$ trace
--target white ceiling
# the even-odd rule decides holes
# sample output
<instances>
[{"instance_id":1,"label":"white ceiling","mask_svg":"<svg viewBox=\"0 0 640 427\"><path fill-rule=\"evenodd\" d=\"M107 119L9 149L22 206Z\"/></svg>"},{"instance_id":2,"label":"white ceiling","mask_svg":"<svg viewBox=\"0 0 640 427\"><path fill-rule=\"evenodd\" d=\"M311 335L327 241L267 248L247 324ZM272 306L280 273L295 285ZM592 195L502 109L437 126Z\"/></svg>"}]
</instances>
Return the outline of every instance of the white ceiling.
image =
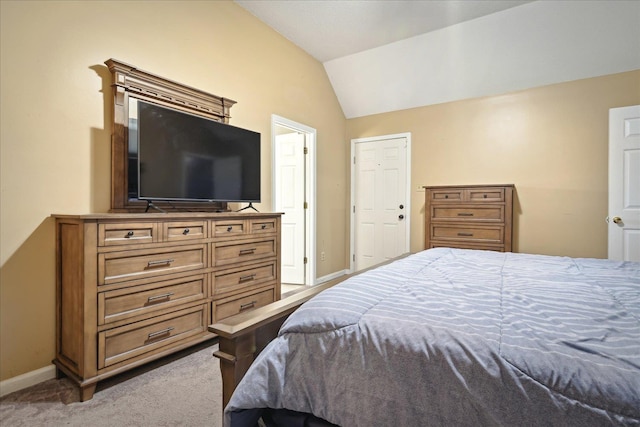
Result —
<instances>
[{"instance_id":1,"label":"white ceiling","mask_svg":"<svg viewBox=\"0 0 640 427\"><path fill-rule=\"evenodd\" d=\"M346 118L352 118L469 98L501 94L533 87L632 70L640 68L640 0L540 0L536 1L448 0L409 1L395 0L234 0L241 6L317 59L323 64Z\"/></svg>"},{"instance_id":2,"label":"white ceiling","mask_svg":"<svg viewBox=\"0 0 640 427\"><path fill-rule=\"evenodd\" d=\"M234 0L241 6L318 60L324 62L446 27L523 4L532 1L488 0L315 0L270 0L266 1L246 0Z\"/></svg>"}]
</instances>

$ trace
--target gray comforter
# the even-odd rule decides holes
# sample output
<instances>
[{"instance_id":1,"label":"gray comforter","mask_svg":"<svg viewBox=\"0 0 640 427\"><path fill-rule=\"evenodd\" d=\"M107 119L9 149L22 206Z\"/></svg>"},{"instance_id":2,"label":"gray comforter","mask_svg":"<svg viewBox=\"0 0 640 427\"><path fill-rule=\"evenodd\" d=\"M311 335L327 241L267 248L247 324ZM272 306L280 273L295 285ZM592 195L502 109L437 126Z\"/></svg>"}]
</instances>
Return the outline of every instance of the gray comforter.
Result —
<instances>
[{"instance_id":1,"label":"gray comforter","mask_svg":"<svg viewBox=\"0 0 640 427\"><path fill-rule=\"evenodd\" d=\"M291 315L281 329L278 337L261 353L240 384L225 411L225 426L245 408L283 408L312 414L342 427L401 426L513 426L532 425L574 426L640 425L640 264L598 260L450 249L428 250L352 278L316 296Z\"/></svg>"}]
</instances>

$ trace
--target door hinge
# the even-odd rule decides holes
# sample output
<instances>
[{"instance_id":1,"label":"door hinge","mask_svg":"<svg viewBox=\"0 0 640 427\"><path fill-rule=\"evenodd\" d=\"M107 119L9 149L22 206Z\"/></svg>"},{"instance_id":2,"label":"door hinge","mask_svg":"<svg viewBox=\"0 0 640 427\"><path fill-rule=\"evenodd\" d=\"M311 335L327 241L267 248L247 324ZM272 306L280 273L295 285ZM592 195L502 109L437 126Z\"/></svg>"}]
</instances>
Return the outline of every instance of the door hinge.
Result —
<instances>
[{"instance_id":1,"label":"door hinge","mask_svg":"<svg viewBox=\"0 0 640 427\"><path fill-rule=\"evenodd\" d=\"M356 158L354 155L353 160L353 164L356 164Z\"/></svg>"},{"instance_id":2,"label":"door hinge","mask_svg":"<svg viewBox=\"0 0 640 427\"><path fill-rule=\"evenodd\" d=\"M308 148L306 147L304 147L304 154L307 155L308 153Z\"/></svg>"},{"instance_id":3,"label":"door hinge","mask_svg":"<svg viewBox=\"0 0 640 427\"><path fill-rule=\"evenodd\" d=\"M355 256L355 254L353 254L353 257L352 258L354 263L356 261Z\"/></svg>"},{"instance_id":4,"label":"door hinge","mask_svg":"<svg viewBox=\"0 0 640 427\"><path fill-rule=\"evenodd\" d=\"M355 204L353 207L353 213L355 213Z\"/></svg>"},{"instance_id":5,"label":"door hinge","mask_svg":"<svg viewBox=\"0 0 640 427\"><path fill-rule=\"evenodd\" d=\"M308 209L308 203L305 201L303 205L304 210L305 209Z\"/></svg>"}]
</instances>

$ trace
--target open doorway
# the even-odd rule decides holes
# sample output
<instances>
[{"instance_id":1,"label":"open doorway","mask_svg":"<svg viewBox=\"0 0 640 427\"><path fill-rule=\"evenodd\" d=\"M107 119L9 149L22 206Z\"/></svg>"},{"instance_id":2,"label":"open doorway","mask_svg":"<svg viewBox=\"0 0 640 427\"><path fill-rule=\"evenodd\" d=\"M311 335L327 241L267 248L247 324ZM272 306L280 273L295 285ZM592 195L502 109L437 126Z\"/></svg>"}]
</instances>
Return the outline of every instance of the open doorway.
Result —
<instances>
[{"instance_id":1,"label":"open doorway","mask_svg":"<svg viewBox=\"0 0 640 427\"><path fill-rule=\"evenodd\" d=\"M283 286L282 290L283 296L296 287L314 285L316 272L315 247L316 178L315 163L316 130L307 126L276 115L272 115L272 150L273 156L272 179L273 211L283 213L281 224L281 279Z\"/></svg>"}]
</instances>

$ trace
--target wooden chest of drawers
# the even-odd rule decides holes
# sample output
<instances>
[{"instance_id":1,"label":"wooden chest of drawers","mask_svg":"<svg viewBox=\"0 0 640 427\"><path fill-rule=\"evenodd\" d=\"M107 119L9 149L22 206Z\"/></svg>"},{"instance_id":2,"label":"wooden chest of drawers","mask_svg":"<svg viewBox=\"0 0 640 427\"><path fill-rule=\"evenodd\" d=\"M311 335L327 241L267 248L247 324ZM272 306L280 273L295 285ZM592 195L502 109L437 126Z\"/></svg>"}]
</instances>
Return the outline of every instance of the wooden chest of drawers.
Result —
<instances>
[{"instance_id":1,"label":"wooden chest of drawers","mask_svg":"<svg viewBox=\"0 0 640 427\"><path fill-rule=\"evenodd\" d=\"M222 213L157 214L140 214L56 215L57 274L56 305L56 357L54 361L59 375L65 374L77 383L81 390L81 400L91 399L98 381L213 337L207 330L208 325L232 315L268 304L280 298L280 214Z\"/></svg>"},{"instance_id":2,"label":"wooden chest of drawers","mask_svg":"<svg viewBox=\"0 0 640 427\"><path fill-rule=\"evenodd\" d=\"M487 185L475 186L425 186L425 248L446 247L492 250L507 252L512 251L512 223L513 185Z\"/></svg>"}]
</instances>

